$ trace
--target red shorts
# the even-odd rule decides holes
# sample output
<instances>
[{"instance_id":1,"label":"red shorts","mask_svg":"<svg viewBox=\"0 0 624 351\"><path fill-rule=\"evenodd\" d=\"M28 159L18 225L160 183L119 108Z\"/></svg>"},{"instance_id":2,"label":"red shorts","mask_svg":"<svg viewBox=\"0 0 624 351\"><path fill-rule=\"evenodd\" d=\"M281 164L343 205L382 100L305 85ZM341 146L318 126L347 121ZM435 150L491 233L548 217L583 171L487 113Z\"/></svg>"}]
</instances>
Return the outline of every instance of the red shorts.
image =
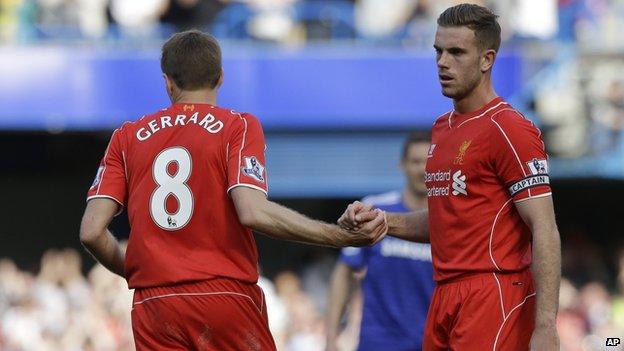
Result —
<instances>
[{"instance_id":1,"label":"red shorts","mask_svg":"<svg viewBox=\"0 0 624 351\"><path fill-rule=\"evenodd\" d=\"M430 306L425 331L423 346L423 351L446 350L477 351L492 350L528 350L534 326L535 308L535 292L531 273L529 269L518 273L480 273L450 282L441 283L436 287Z\"/></svg>"},{"instance_id":2,"label":"red shorts","mask_svg":"<svg viewBox=\"0 0 624 351\"><path fill-rule=\"evenodd\" d=\"M132 325L137 351L148 350L258 350L267 351L276 349L274 342L269 330L266 307L262 290L255 284L244 283L236 280L219 278L195 283L180 284L173 286L135 289L132 313Z\"/></svg>"}]
</instances>

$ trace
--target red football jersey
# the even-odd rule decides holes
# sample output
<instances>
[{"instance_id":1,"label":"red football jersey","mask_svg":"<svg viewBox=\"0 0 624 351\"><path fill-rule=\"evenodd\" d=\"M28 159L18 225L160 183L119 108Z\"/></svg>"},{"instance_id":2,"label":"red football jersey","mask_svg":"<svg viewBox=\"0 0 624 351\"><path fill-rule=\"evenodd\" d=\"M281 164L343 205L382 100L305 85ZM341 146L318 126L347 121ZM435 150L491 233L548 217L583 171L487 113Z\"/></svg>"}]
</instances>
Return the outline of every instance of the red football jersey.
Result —
<instances>
[{"instance_id":1,"label":"red football jersey","mask_svg":"<svg viewBox=\"0 0 624 351\"><path fill-rule=\"evenodd\" d=\"M430 236L434 268L434 277L438 282L477 272L514 272L527 268L531 262L531 232L521 218L514 204L528 199L550 195L547 157L539 130L501 98L496 98L478 111L462 115L452 111L437 119L432 130L432 141L426 167L426 184L428 192Z\"/></svg>"},{"instance_id":2,"label":"red football jersey","mask_svg":"<svg viewBox=\"0 0 624 351\"><path fill-rule=\"evenodd\" d=\"M227 277L249 282L257 282L257 251L252 232L240 223L233 203L228 193L233 187L244 186L267 192L267 181L265 169L265 143L262 128L258 120L250 114L235 112L207 104L175 104L170 107L134 122L128 122L114 132L89 193L87 200L100 197L110 198L127 208L131 229L125 263L125 272L130 288L161 286L185 282L205 280L216 276Z\"/></svg>"}]
</instances>

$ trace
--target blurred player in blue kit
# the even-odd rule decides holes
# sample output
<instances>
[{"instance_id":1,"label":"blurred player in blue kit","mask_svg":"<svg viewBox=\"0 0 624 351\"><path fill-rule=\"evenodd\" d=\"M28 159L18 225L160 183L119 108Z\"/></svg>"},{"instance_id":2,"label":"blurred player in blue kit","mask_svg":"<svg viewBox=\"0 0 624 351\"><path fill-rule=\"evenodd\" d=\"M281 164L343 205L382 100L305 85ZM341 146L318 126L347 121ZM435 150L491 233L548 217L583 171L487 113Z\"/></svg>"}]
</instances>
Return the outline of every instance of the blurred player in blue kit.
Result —
<instances>
[{"instance_id":1,"label":"blurred player in blue kit","mask_svg":"<svg viewBox=\"0 0 624 351\"><path fill-rule=\"evenodd\" d=\"M434 287L430 245L410 242L392 237L386 237L372 248L343 248L332 276L327 317L327 351L339 350L337 340L340 333L340 320L357 282L356 273L365 271L365 277L361 284L364 301L358 348L359 351L374 350L405 351L421 350L423 332L428 308ZM404 141L400 166L407 183L402 191L395 191L367 197L362 200L365 204L390 212L409 212L427 207L427 190L424 183L425 165L430 145L430 136L424 133L413 133Z\"/></svg>"}]
</instances>

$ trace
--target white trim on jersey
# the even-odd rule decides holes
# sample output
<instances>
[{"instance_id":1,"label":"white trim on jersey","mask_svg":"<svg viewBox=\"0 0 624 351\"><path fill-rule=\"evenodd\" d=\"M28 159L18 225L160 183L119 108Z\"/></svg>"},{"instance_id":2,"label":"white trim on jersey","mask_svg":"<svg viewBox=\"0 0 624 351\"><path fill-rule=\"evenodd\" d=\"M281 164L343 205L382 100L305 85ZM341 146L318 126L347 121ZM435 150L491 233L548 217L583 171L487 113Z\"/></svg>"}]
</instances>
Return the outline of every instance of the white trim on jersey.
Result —
<instances>
[{"instance_id":1,"label":"white trim on jersey","mask_svg":"<svg viewBox=\"0 0 624 351\"><path fill-rule=\"evenodd\" d=\"M125 153L122 149L122 158L124 165L124 176L126 180L126 183L128 183L128 177L127 164L125 154Z\"/></svg>"},{"instance_id":2,"label":"white trim on jersey","mask_svg":"<svg viewBox=\"0 0 624 351\"><path fill-rule=\"evenodd\" d=\"M97 198L108 198L113 200L122 206L125 206L123 202L116 198L112 196L108 195L101 195L95 194L97 195L94 195L87 197L86 201L88 202L89 201L92 199Z\"/></svg>"},{"instance_id":3,"label":"white trim on jersey","mask_svg":"<svg viewBox=\"0 0 624 351\"><path fill-rule=\"evenodd\" d=\"M524 176L526 177L527 175L518 156L518 155L515 150L509 139L505 133L502 128L497 122L493 120L494 116L499 113L505 111L510 111L517 114L518 115L523 119L529 121L534 128L537 129L538 133L538 137L541 136L541 130L534 125L532 121L529 120L523 115L516 110L512 108L508 109L504 109L500 111L497 111L491 118L492 122L496 124L503 134L514 152L519 163ZM531 196L531 189L528 189L528 194L530 198ZM545 148L543 140L541 140L542 146L542 148Z\"/></svg>"},{"instance_id":4,"label":"white trim on jersey","mask_svg":"<svg viewBox=\"0 0 624 351\"><path fill-rule=\"evenodd\" d=\"M247 187L258 190L264 193L266 197L267 195L268 197L268 192L264 189L258 186L252 184L242 183L238 183L229 187L226 192L229 194L229 193L233 188L241 186L246 187Z\"/></svg>"},{"instance_id":5,"label":"white trim on jersey","mask_svg":"<svg viewBox=\"0 0 624 351\"><path fill-rule=\"evenodd\" d=\"M119 204L120 205L120 209L118 211L115 215L116 216L123 212L123 209L125 206L123 202L112 196L106 195L94 195L87 197L86 202L88 202L93 199L100 198L107 198L113 200Z\"/></svg>"},{"instance_id":6,"label":"white trim on jersey","mask_svg":"<svg viewBox=\"0 0 624 351\"><path fill-rule=\"evenodd\" d=\"M497 351L496 350L497 343L504 326L506 322L514 311L526 303L526 302L528 298L536 296L536 295L535 291L534 293L527 295L522 302L515 306L504 318L500 326L493 344L493 351Z\"/></svg>"},{"instance_id":7,"label":"white trim on jersey","mask_svg":"<svg viewBox=\"0 0 624 351\"><path fill-rule=\"evenodd\" d=\"M504 101L501 101L496 105L488 109L479 115L468 119L460 123L456 128L458 128L469 121L483 117L486 114L490 111L496 108L502 104L507 104L508 106L508 103ZM450 118L449 120L449 128L450 126ZM501 111L497 111L497 113L499 112Z\"/></svg>"},{"instance_id":8,"label":"white trim on jersey","mask_svg":"<svg viewBox=\"0 0 624 351\"><path fill-rule=\"evenodd\" d=\"M522 163L516 150L505 132L498 122L494 121L494 119L493 119L495 115L491 116L491 120L499 129L503 135L513 152L517 160L524 177L528 176L527 175L523 167ZM508 110L512 110L513 112L513 109L503 109L505 110L498 111L497 114L503 111ZM528 189L528 193L530 197L531 195L531 189Z\"/></svg>"},{"instance_id":9,"label":"white trim on jersey","mask_svg":"<svg viewBox=\"0 0 624 351\"><path fill-rule=\"evenodd\" d=\"M101 184L103 183L105 172L107 168L105 164L103 167L102 165L102 172L100 176L99 183L98 181L98 186L96 190L96 195L99 194Z\"/></svg>"},{"instance_id":10,"label":"white trim on jersey","mask_svg":"<svg viewBox=\"0 0 624 351\"><path fill-rule=\"evenodd\" d=\"M496 281L498 287L499 295L500 299L501 309L503 320L505 319L506 313L505 315L504 303L503 299L502 288L499 280L495 273L494 272L492 273Z\"/></svg>"},{"instance_id":11,"label":"white trim on jersey","mask_svg":"<svg viewBox=\"0 0 624 351\"><path fill-rule=\"evenodd\" d=\"M155 296L143 299L137 302L133 303L133 307L144 303L153 300L171 297L199 297L203 296L224 295L229 295L248 298L255 307L257 309L262 313L262 309L258 307L258 306L250 296L245 294L234 292L225 291L223 292L197 293L175 293Z\"/></svg>"},{"instance_id":12,"label":"white trim on jersey","mask_svg":"<svg viewBox=\"0 0 624 351\"><path fill-rule=\"evenodd\" d=\"M116 133L120 130L119 129L115 129L111 136L111 137L107 146L103 160L104 165L103 166L102 174L101 174L99 183L96 191L96 195L98 195L100 190L101 185L103 182L106 169L106 161L111 145Z\"/></svg>"},{"instance_id":13,"label":"white trim on jersey","mask_svg":"<svg viewBox=\"0 0 624 351\"><path fill-rule=\"evenodd\" d=\"M504 208L511 202L512 198L511 198L505 202L501 207L496 215L492 225L491 230L489 241L489 252L492 262L497 270L499 271L501 270L497 264L493 256L492 247L493 236L495 227L496 224L499 216Z\"/></svg>"},{"instance_id":14,"label":"white trim on jersey","mask_svg":"<svg viewBox=\"0 0 624 351\"><path fill-rule=\"evenodd\" d=\"M240 183L241 164L242 160L242 151L245 146L246 138L247 126L247 122L245 118L243 118L239 113L239 116L244 122L245 129L244 130L241 147L240 146L239 153L239 159L237 171L237 183Z\"/></svg>"},{"instance_id":15,"label":"white trim on jersey","mask_svg":"<svg viewBox=\"0 0 624 351\"><path fill-rule=\"evenodd\" d=\"M547 192L549 193L539 194L541 195L530 196L526 198L521 199L513 202L516 204L519 203L532 199L544 197L551 196L552 194L552 192Z\"/></svg>"}]
</instances>

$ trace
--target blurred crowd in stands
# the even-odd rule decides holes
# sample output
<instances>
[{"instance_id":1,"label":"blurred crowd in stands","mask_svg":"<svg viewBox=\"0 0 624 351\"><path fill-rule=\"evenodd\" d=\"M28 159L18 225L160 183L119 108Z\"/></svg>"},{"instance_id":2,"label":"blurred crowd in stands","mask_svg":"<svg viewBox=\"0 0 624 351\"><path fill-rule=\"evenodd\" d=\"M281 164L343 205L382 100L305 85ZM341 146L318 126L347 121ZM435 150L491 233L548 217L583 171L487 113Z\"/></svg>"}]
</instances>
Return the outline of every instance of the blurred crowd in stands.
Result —
<instances>
[{"instance_id":1,"label":"blurred crowd in stands","mask_svg":"<svg viewBox=\"0 0 624 351\"><path fill-rule=\"evenodd\" d=\"M130 317L132 295L124 280L108 272L100 265L93 266L85 277L82 273L81 255L75 249L53 250L44 253L37 273L21 270L9 259L0 259L0 351L117 351L134 350ZM572 235L564 244L564 277L561 287L558 327L561 338L562 351L585 351L604 350L606 337L624 337L624 249L615 263L604 261L605 253L600 251L600 247L588 241L586 235ZM265 292L271 328L280 351L324 351L324 317L329 279L334 262L334 255L329 251L308 264L300 272L284 271L276 274L271 281L263 276L259 281ZM347 313L343 335L339 339L343 351L353 351L357 343L360 312L356 306ZM615 280L608 265L613 265L617 271ZM357 299L352 303L358 307Z\"/></svg>"},{"instance_id":2,"label":"blurred crowd in stands","mask_svg":"<svg viewBox=\"0 0 624 351\"><path fill-rule=\"evenodd\" d=\"M489 6L500 15L505 37L550 39L555 38L566 40L581 38L596 43L596 32L606 31L611 41L616 42L623 25L621 19L624 3L619 0L484 0L480 1L452 0L248 0L0 0L0 36L4 42L25 42L43 39L98 39L118 36L129 37L153 37L161 39L173 31L190 28L199 28L211 31L222 38L255 39L279 42L300 42L311 39L339 39L352 38L381 39L402 38L429 39L432 34L436 17L445 8L461 2L471 2Z\"/></svg>"}]
</instances>

